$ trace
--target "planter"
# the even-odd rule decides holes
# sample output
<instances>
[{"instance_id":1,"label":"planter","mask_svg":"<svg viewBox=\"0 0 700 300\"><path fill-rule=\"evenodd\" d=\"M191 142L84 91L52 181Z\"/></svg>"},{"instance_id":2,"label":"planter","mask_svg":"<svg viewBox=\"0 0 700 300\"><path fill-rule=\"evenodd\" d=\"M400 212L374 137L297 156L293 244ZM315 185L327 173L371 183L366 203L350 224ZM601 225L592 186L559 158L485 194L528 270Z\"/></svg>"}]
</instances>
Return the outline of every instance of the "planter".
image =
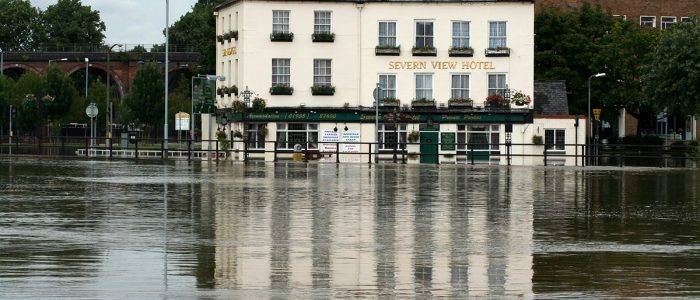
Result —
<instances>
[{"instance_id":1,"label":"planter","mask_svg":"<svg viewBox=\"0 0 700 300\"><path fill-rule=\"evenodd\" d=\"M456 107L454 108L461 107L473 107L473 100L469 99L451 99L449 100L448 101L448 107Z\"/></svg>"},{"instance_id":2,"label":"planter","mask_svg":"<svg viewBox=\"0 0 700 300\"><path fill-rule=\"evenodd\" d=\"M414 100L411 102L411 106L414 107L435 107L436 105L436 104L435 100Z\"/></svg>"},{"instance_id":3,"label":"planter","mask_svg":"<svg viewBox=\"0 0 700 300\"><path fill-rule=\"evenodd\" d=\"M272 42L292 42L294 37L293 33L289 32L274 32L270 34L270 38Z\"/></svg>"},{"instance_id":4,"label":"planter","mask_svg":"<svg viewBox=\"0 0 700 300\"><path fill-rule=\"evenodd\" d=\"M222 35L217 35L216 39L218 39L216 40L222 44L224 43L224 36Z\"/></svg>"},{"instance_id":5,"label":"planter","mask_svg":"<svg viewBox=\"0 0 700 300\"><path fill-rule=\"evenodd\" d=\"M319 86L313 86L311 87L312 93L312 95L323 95L327 96L334 95L335 91L335 87L331 86L323 85Z\"/></svg>"},{"instance_id":6,"label":"planter","mask_svg":"<svg viewBox=\"0 0 700 300\"><path fill-rule=\"evenodd\" d=\"M450 57L473 57L474 52L472 48L450 48L448 53Z\"/></svg>"},{"instance_id":7,"label":"planter","mask_svg":"<svg viewBox=\"0 0 700 300\"><path fill-rule=\"evenodd\" d=\"M293 93L293 87L284 85L275 85L277 86L272 86L270 89L270 94L273 95L292 95Z\"/></svg>"},{"instance_id":8,"label":"planter","mask_svg":"<svg viewBox=\"0 0 700 300\"><path fill-rule=\"evenodd\" d=\"M388 107L399 107L400 105L400 100L398 99L384 99L382 100L383 106Z\"/></svg>"},{"instance_id":9,"label":"planter","mask_svg":"<svg viewBox=\"0 0 700 300\"><path fill-rule=\"evenodd\" d=\"M330 43L334 42L335 34L333 33L313 33L312 36L312 41L315 42L323 42Z\"/></svg>"},{"instance_id":10,"label":"planter","mask_svg":"<svg viewBox=\"0 0 700 300\"><path fill-rule=\"evenodd\" d=\"M375 55L378 56L399 56L401 52L400 50L400 46L390 47L392 46L376 46L375 49Z\"/></svg>"},{"instance_id":11,"label":"planter","mask_svg":"<svg viewBox=\"0 0 700 300\"><path fill-rule=\"evenodd\" d=\"M238 89L236 85L234 85L228 88L228 92L231 94L235 94L233 95L238 96Z\"/></svg>"},{"instance_id":12,"label":"planter","mask_svg":"<svg viewBox=\"0 0 700 300\"><path fill-rule=\"evenodd\" d=\"M413 47L412 52L413 56L435 56L437 55L437 51L435 47Z\"/></svg>"},{"instance_id":13,"label":"planter","mask_svg":"<svg viewBox=\"0 0 700 300\"><path fill-rule=\"evenodd\" d=\"M485 51L485 55L488 57L506 57L510 56L510 48L487 48Z\"/></svg>"}]
</instances>

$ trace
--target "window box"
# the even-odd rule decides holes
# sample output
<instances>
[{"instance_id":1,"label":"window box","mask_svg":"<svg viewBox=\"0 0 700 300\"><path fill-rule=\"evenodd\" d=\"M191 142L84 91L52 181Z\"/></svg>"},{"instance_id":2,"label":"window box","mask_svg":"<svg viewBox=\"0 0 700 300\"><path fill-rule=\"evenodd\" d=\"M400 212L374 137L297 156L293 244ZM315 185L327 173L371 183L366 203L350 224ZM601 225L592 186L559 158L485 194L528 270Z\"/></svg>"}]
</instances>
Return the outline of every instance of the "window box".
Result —
<instances>
[{"instance_id":1,"label":"window box","mask_svg":"<svg viewBox=\"0 0 700 300\"><path fill-rule=\"evenodd\" d=\"M510 48L504 47L500 47L498 48L487 48L485 51L485 55L488 57L509 57L510 55Z\"/></svg>"},{"instance_id":2,"label":"window box","mask_svg":"<svg viewBox=\"0 0 700 300\"><path fill-rule=\"evenodd\" d=\"M379 45L375 47L375 52L376 56L399 56L401 51L400 50L400 45L394 46L383 46Z\"/></svg>"},{"instance_id":3,"label":"window box","mask_svg":"<svg viewBox=\"0 0 700 300\"><path fill-rule=\"evenodd\" d=\"M229 41L232 39L238 40L238 31L229 31L223 35L223 39Z\"/></svg>"},{"instance_id":4,"label":"window box","mask_svg":"<svg viewBox=\"0 0 700 300\"><path fill-rule=\"evenodd\" d=\"M236 85L234 85L230 87L229 86L228 91L229 95L231 94L235 94L233 95L238 96L238 89Z\"/></svg>"},{"instance_id":5,"label":"window box","mask_svg":"<svg viewBox=\"0 0 700 300\"><path fill-rule=\"evenodd\" d=\"M271 33L270 38L272 42L292 42L294 37L293 33L289 32L275 32Z\"/></svg>"},{"instance_id":6,"label":"window box","mask_svg":"<svg viewBox=\"0 0 700 300\"><path fill-rule=\"evenodd\" d=\"M382 99L383 106L388 107L399 107L400 105L400 101L399 99L391 98L384 98L386 99Z\"/></svg>"},{"instance_id":7,"label":"window box","mask_svg":"<svg viewBox=\"0 0 700 300\"><path fill-rule=\"evenodd\" d=\"M470 47L459 48L457 47L453 47L449 49L449 56L452 57L473 57L473 49Z\"/></svg>"},{"instance_id":8,"label":"window box","mask_svg":"<svg viewBox=\"0 0 700 300\"><path fill-rule=\"evenodd\" d=\"M217 35L216 39L218 39L216 40L222 44L224 43L224 36L222 35Z\"/></svg>"},{"instance_id":9,"label":"window box","mask_svg":"<svg viewBox=\"0 0 700 300\"><path fill-rule=\"evenodd\" d=\"M412 101L411 104L412 107L435 107L436 105L436 103L434 99L418 99Z\"/></svg>"},{"instance_id":10,"label":"window box","mask_svg":"<svg viewBox=\"0 0 700 300\"><path fill-rule=\"evenodd\" d=\"M270 94L273 95L292 95L293 93L293 87L286 85L273 85L270 89Z\"/></svg>"},{"instance_id":11,"label":"window box","mask_svg":"<svg viewBox=\"0 0 700 300\"><path fill-rule=\"evenodd\" d=\"M328 96L330 95L334 95L335 91L335 87L334 86L326 85L315 85L311 87L312 93L312 95L324 95Z\"/></svg>"},{"instance_id":12,"label":"window box","mask_svg":"<svg viewBox=\"0 0 700 300\"><path fill-rule=\"evenodd\" d=\"M448 99L448 106L451 107L473 107L473 100L471 99L458 98Z\"/></svg>"},{"instance_id":13,"label":"window box","mask_svg":"<svg viewBox=\"0 0 700 300\"><path fill-rule=\"evenodd\" d=\"M503 96L497 93L491 95L486 98L486 101L484 101L484 107L487 108L497 108L508 107L508 104Z\"/></svg>"},{"instance_id":14,"label":"window box","mask_svg":"<svg viewBox=\"0 0 700 300\"><path fill-rule=\"evenodd\" d=\"M313 33L312 36L312 41L315 42L325 42L330 43L334 42L335 34L333 33Z\"/></svg>"},{"instance_id":15,"label":"window box","mask_svg":"<svg viewBox=\"0 0 700 300\"><path fill-rule=\"evenodd\" d=\"M412 52L414 57L415 56L435 56L437 55L437 51L435 47L413 47Z\"/></svg>"}]
</instances>

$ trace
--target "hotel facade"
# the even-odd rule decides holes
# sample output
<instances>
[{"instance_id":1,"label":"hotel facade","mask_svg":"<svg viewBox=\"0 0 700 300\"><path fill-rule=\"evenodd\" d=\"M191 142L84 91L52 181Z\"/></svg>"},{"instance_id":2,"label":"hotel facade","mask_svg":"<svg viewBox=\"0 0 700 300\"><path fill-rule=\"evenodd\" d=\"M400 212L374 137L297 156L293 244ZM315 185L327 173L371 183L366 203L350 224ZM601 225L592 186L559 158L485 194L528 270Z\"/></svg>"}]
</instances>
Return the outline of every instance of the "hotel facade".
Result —
<instances>
[{"instance_id":1,"label":"hotel facade","mask_svg":"<svg viewBox=\"0 0 700 300\"><path fill-rule=\"evenodd\" d=\"M217 75L224 75L227 80L217 83L217 114L203 117L203 135L213 137L221 130L233 141L233 159L242 159L244 148L249 158L270 160L292 156L295 147L318 154L313 157L335 161L334 153L340 153L339 161L365 162L378 158L369 154L378 150L380 160L392 159L395 148L409 156L409 162L442 163L476 160L496 164L507 164L505 154L542 154L544 150L557 154L574 154L576 147L566 145L585 141L585 124L567 116L540 118L533 111L534 33L534 1L270 1L245 0L227 2L216 8L217 30ZM517 156L510 159L512 164L542 165L542 157ZM532 143L538 136L546 146L519 145ZM579 163L572 158L561 162L573 165ZM379 98L379 108L375 110L375 98ZM506 149L506 142L515 145Z\"/></svg>"}]
</instances>

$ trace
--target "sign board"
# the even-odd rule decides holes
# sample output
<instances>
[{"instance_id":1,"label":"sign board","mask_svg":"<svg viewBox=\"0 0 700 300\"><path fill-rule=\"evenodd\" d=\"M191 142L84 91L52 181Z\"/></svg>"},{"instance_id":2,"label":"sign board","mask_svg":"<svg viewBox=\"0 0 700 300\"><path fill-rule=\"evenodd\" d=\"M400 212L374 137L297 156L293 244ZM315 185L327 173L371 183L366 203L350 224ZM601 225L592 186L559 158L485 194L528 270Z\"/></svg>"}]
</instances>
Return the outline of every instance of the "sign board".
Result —
<instances>
[{"instance_id":1,"label":"sign board","mask_svg":"<svg viewBox=\"0 0 700 300\"><path fill-rule=\"evenodd\" d=\"M88 105L85 111L87 116L91 118L93 118L97 116L99 112L98 107L95 105L97 104L93 102Z\"/></svg>"},{"instance_id":2,"label":"sign board","mask_svg":"<svg viewBox=\"0 0 700 300\"><path fill-rule=\"evenodd\" d=\"M593 109L592 109L594 116L595 120L598 121L600 120L601 110L602 109L595 108Z\"/></svg>"},{"instance_id":3,"label":"sign board","mask_svg":"<svg viewBox=\"0 0 700 300\"><path fill-rule=\"evenodd\" d=\"M361 157L359 156L360 150L360 144L361 138L359 130L347 130L343 131L341 141L342 142L340 152L343 153L357 153L359 154L347 155L342 155L340 161L343 162L360 162Z\"/></svg>"},{"instance_id":4,"label":"sign board","mask_svg":"<svg viewBox=\"0 0 700 300\"><path fill-rule=\"evenodd\" d=\"M455 143L455 136L456 136L454 132L444 132L440 134L440 136L441 150L446 151L452 151L456 150Z\"/></svg>"},{"instance_id":5,"label":"sign board","mask_svg":"<svg viewBox=\"0 0 700 300\"><path fill-rule=\"evenodd\" d=\"M188 131L190 128L190 115L184 112L180 112L175 115L175 130L182 131Z\"/></svg>"},{"instance_id":6,"label":"sign board","mask_svg":"<svg viewBox=\"0 0 700 300\"><path fill-rule=\"evenodd\" d=\"M339 134L337 130L329 129L324 129L322 132L320 148L320 153L328 153L321 157L320 161L335 162L335 154L337 150L337 146L336 142L339 142Z\"/></svg>"}]
</instances>

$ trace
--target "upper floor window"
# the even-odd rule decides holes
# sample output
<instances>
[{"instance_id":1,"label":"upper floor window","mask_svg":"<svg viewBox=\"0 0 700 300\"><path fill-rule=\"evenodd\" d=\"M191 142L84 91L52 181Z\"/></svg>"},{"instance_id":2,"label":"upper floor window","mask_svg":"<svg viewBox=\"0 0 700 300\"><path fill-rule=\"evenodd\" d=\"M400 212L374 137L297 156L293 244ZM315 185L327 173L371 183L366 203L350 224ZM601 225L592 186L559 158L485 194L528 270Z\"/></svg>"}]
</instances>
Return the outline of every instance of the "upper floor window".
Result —
<instances>
[{"instance_id":1,"label":"upper floor window","mask_svg":"<svg viewBox=\"0 0 700 300\"><path fill-rule=\"evenodd\" d=\"M688 23L692 22L692 19L689 17L681 17L681 23Z\"/></svg>"},{"instance_id":2,"label":"upper floor window","mask_svg":"<svg viewBox=\"0 0 700 300\"><path fill-rule=\"evenodd\" d=\"M677 22L677 18L674 16L662 16L661 19L661 28L662 30L666 29L670 27Z\"/></svg>"},{"instance_id":3,"label":"upper floor window","mask_svg":"<svg viewBox=\"0 0 700 300\"><path fill-rule=\"evenodd\" d=\"M272 59L272 85L275 86L283 85L284 86L290 86L290 59Z\"/></svg>"},{"instance_id":4,"label":"upper floor window","mask_svg":"<svg viewBox=\"0 0 700 300\"><path fill-rule=\"evenodd\" d=\"M428 100L433 100L433 85L432 78L433 80L432 74L415 74L416 89L415 94L416 95L415 100L421 100L423 99Z\"/></svg>"},{"instance_id":5,"label":"upper floor window","mask_svg":"<svg viewBox=\"0 0 700 300\"><path fill-rule=\"evenodd\" d=\"M315 11L314 14L314 33L331 33L331 11Z\"/></svg>"},{"instance_id":6,"label":"upper floor window","mask_svg":"<svg viewBox=\"0 0 700 300\"><path fill-rule=\"evenodd\" d=\"M506 29L507 31L506 22L502 21L496 22L489 22L489 48L503 48L507 47L507 36Z\"/></svg>"},{"instance_id":7,"label":"upper floor window","mask_svg":"<svg viewBox=\"0 0 700 300\"><path fill-rule=\"evenodd\" d=\"M451 99L469 99L469 74L452 74L451 93Z\"/></svg>"},{"instance_id":8,"label":"upper floor window","mask_svg":"<svg viewBox=\"0 0 700 300\"><path fill-rule=\"evenodd\" d=\"M289 21L290 11L278 10L274 10L273 13L273 27L272 29L273 33L288 33L289 31Z\"/></svg>"},{"instance_id":9,"label":"upper floor window","mask_svg":"<svg viewBox=\"0 0 700 300\"><path fill-rule=\"evenodd\" d=\"M488 77L488 94L491 95L497 93L503 95L505 94L505 90L507 89L506 74L489 74Z\"/></svg>"},{"instance_id":10,"label":"upper floor window","mask_svg":"<svg viewBox=\"0 0 700 300\"><path fill-rule=\"evenodd\" d=\"M432 21L416 21L416 48L434 48L434 29Z\"/></svg>"},{"instance_id":11,"label":"upper floor window","mask_svg":"<svg viewBox=\"0 0 700 300\"><path fill-rule=\"evenodd\" d=\"M469 38L469 33L470 23L465 21L452 21L452 48L468 48L470 43Z\"/></svg>"},{"instance_id":12,"label":"upper floor window","mask_svg":"<svg viewBox=\"0 0 700 300\"><path fill-rule=\"evenodd\" d=\"M641 16L640 19L640 26L643 27L656 27L656 17L654 16Z\"/></svg>"},{"instance_id":13,"label":"upper floor window","mask_svg":"<svg viewBox=\"0 0 700 300\"><path fill-rule=\"evenodd\" d=\"M382 95L382 99L396 99L396 74L379 74L379 84L381 88Z\"/></svg>"},{"instance_id":14,"label":"upper floor window","mask_svg":"<svg viewBox=\"0 0 700 300\"><path fill-rule=\"evenodd\" d=\"M378 33L379 40L379 46L387 46L396 47L396 22L392 21L379 21L379 35Z\"/></svg>"},{"instance_id":15,"label":"upper floor window","mask_svg":"<svg viewBox=\"0 0 700 300\"><path fill-rule=\"evenodd\" d=\"M314 59L314 67L313 86L331 86L331 59Z\"/></svg>"}]
</instances>

